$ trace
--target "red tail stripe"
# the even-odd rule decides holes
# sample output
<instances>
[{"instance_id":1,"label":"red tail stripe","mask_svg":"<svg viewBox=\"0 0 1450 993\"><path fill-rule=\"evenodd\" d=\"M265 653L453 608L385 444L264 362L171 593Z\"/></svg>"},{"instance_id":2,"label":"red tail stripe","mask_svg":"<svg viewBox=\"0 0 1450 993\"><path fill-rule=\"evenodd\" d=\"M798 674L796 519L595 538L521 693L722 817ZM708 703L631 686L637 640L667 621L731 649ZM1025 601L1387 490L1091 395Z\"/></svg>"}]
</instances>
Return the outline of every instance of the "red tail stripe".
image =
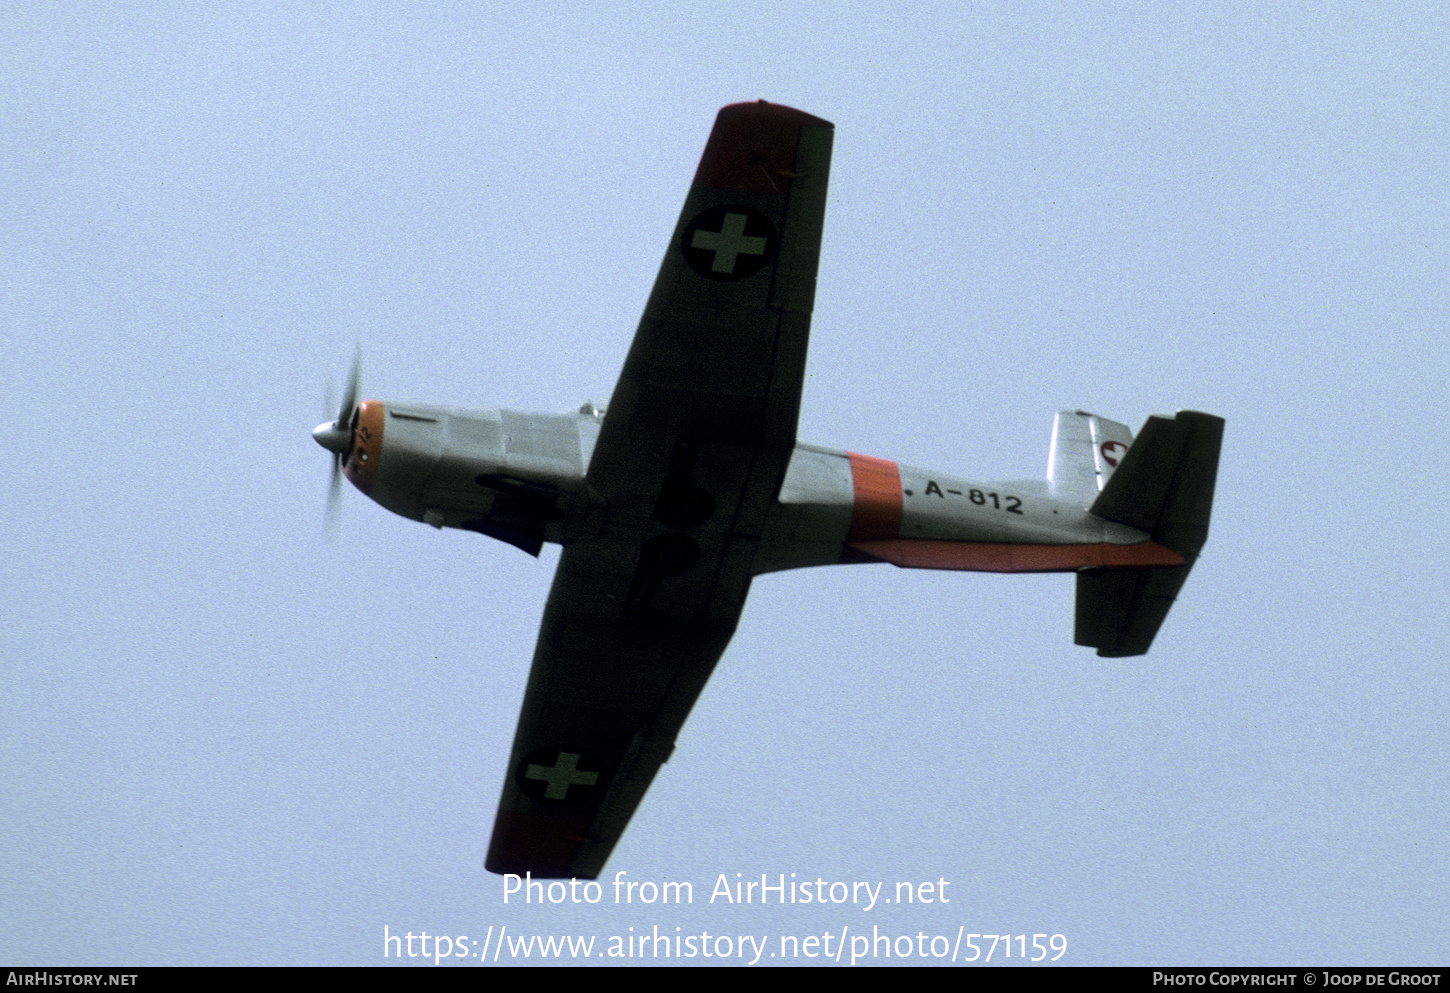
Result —
<instances>
[{"instance_id":1,"label":"red tail stripe","mask_svg":"<svg viewBox=\"0 0 1450 993\"><path fill-rule=\"evenodd\" d=\"M892 461L848 452L854 492L854 505L847 541L896 538L900 531L903 509L903 499L900 476L897 464Z\"/></svg>"}]
</instances>

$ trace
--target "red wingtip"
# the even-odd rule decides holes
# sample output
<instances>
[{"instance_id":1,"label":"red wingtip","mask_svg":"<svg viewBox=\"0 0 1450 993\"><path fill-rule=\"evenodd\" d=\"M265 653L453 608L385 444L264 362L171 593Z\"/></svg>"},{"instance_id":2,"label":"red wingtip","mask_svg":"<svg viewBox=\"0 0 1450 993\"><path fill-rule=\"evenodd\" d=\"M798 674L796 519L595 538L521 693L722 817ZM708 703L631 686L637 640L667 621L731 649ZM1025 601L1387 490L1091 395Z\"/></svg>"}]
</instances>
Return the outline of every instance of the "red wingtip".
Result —
<instances>
[{"instance_id":1,"label":"red wingtip","mask_svg":"<svg viewBox=\"0 0 1450 993\"><path fill-rule=\"evenodd\" d=\"M829 122L790 107L758 101L728 105L720 110L694 180L694 184L755 194L787 194L794 172L796 150L802 128L833 128Z\"/></svg>"},{"instance_id":2,"label":"red wingtip","mask_svg":"<svg viewBox=\"0 0 1450 993\"><path fill-rule=\"evenodd\" d=\"M564 878L575 874L570 871L574 856L583 840L587 825L586 821L509 812L499 810L486 862L487 870L499 874L532 872L535 878Z\"/></svg>"}]
</instances>

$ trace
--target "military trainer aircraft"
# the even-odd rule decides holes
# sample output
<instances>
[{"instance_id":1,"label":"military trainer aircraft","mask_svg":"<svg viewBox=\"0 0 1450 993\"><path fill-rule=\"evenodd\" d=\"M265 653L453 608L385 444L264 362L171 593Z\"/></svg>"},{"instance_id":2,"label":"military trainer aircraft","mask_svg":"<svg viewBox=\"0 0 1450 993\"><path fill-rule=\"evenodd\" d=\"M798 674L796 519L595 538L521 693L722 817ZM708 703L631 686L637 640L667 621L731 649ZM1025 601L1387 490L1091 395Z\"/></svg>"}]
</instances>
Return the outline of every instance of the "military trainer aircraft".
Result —
<instances>
[{"instance_id":1,"label":"military trainer aircraft","mask_svg":"<svg viewBox=\"0 0 1450 993\"><path fill-rule=\"evenodd\" d=\"M983 483L797 442L796 431L825 207L833 125L801 111L760 101L720 110L607 411L585 404L576 414L544 415L357 400L357 362L337 418L314 429L315 440L334 454L333 503L340 473L383 508L430 525L476 531L537 555L546 540L564 546L541 628L486 863L489 871L547 878L598 877L736 628L753 576L770 571L831 564L885 562L915 569L1076 573L1076 642L1109 657L1145 653L1206 539L1224 421L1191 410L1149 419L1135 440L1126 426L1076 410L1056 415L1045 480Z\"/></svg>"}]
</instances>

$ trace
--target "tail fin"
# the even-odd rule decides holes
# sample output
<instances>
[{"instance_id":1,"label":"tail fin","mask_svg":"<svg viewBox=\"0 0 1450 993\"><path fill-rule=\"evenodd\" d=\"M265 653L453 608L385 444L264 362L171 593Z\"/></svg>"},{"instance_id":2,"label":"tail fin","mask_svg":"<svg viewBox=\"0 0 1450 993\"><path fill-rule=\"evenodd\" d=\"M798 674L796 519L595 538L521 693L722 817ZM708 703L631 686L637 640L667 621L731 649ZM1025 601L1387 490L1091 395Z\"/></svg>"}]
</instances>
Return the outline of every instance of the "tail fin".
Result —
<instances>
[{"instance_id":1,"label":"tail fin","mask_svg":"<svg viewBox=\"0 0 1450 993\"><path fill-rule=\"evenodd\" d=\"M1048 490L1059 499L1080 499L1085 507L1096 498L1133 442L1132 431L1125 425L1078 410L1059 412L1055 417L1047 471Z\"/></svg>"},{"instance_id":2,"label":"tail fin","mask_svg":"<svg viewBox=\"0 0 1450 993\"><path fill-rule=\"evenodd\" d=\"M1185 557L1183 566L1114 570L1091 569L1078 572L1075 643L1096 648L1098 656L1121 657L1146 653L1207 537L1224 422L1220 417L1192 411L1179 411L1175 418L1151 417L1090 508L1091 514L1150 533L1153 541Z\"/></svg>"}]
</instances>

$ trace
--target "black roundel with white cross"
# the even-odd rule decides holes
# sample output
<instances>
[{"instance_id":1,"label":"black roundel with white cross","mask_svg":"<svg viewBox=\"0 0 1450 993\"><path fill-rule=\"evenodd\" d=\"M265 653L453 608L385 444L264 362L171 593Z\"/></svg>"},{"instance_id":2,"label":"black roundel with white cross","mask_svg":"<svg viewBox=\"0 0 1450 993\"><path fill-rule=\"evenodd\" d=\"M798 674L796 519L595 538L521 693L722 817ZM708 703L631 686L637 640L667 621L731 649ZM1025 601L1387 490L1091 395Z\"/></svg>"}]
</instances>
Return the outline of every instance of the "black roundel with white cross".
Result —
<instances>
[{"instance_id":1,"label":"black roundel with white cross","mask_svg":"<svg viewBox=\"0 0 1450 993\"><path fill-rule=\"evenodd\" d=\"M555 801L579 801L593 795L603 786L604 765L588 753L564 748L544 748L530 753L520 764L516 772L517 783L525 794L536 800Z\"/></svg>"},{"instance_id":2,"label":"black roundel with white cross","mask_svg":"<svg viewBox=\"0 0 1450 993\"><path fill-rule=\"evenodd\" d=\"M777 236L772 222L760 211L742 205L726 205L707 209L693 218L685 227L681 247L687 264L696 272L708 278L719 280L734 280L753 275L771 260L776 248Z\"/></svg>"}]
</instances>

